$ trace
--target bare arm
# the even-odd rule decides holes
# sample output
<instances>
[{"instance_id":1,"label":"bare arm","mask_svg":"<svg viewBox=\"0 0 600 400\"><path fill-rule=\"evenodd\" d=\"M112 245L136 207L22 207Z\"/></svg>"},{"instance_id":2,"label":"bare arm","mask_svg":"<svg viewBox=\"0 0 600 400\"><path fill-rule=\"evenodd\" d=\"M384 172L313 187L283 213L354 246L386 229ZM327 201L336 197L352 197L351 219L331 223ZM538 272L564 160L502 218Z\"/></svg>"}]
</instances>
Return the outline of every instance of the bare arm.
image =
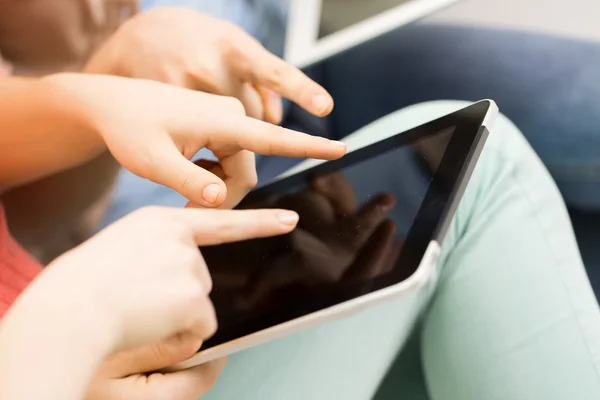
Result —
<instances>
[{"instance_id":1,"label":"bare arm","mask_svg":"<svg viewBox=\"0 0 600 400\"><path fill-rule=\"evenodd\" d=\"M297 213L281 210L257 210L239 211L155 208L136 212L112 225L81 246L57 260L43 272L15 303L0 326L0 399L27 400L38 398L68 400L82 399L101 361L108 355L158 344L169 338L185 335L203 341L214 334L217 327L216 315L208 295L212 285L209 272L197 246L286 234L295 228L298 218ZM112 391L96 387L96 398L164 398L165 394L180 399L197 399L209 389L220 369L211 371L203 366L150 379L146 387L111 380Z\"/></svg>"},{"instance_id":2,"label":"bare arm","mask_svg":"<svg viewBox=\"0 0 600 400\"><path fill-rule=\"evenodd\" d=\"M85 162L101 154L105 147L101 137L92 133L86 117L71 100L41 79L6 78L0 81L0 186L14 186L62 171Z\"/></svg>"},{"instance_id":3,"label":"bare arm","mask_svg":"<svg viewBox=\"0 0 600 400\"><path fill-rule=\"evenodd\" d=\"M86 315L91 309L79 303L86 298L75 294L76 288L66 286L60 282L41 285L35 282L9 312L0 327L0 399L26 399L45 398L71 400L83 398L95 371L110 349L112 337L100 318L93 321L94 315Z\"/></svg>"}]
</instances>

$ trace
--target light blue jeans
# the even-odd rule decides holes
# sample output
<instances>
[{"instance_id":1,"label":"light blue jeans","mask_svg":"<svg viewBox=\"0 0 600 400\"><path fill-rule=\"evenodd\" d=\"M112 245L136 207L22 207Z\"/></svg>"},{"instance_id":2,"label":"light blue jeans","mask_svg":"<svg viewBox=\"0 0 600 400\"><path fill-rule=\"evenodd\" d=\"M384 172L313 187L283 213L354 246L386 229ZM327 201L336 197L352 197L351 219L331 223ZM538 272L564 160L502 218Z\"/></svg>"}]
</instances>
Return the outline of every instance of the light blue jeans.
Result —
<instances>
[{"instance_id":1,"label":"light blue jeans","mask_svg":"<svg viewBox=\"0 0 600 400\"><path fill-rule=\"evenodd\" d=\"M434 280L407 303L405 299L391 301L358 314L233 355L215 387L205 398L213 400L246 399L276 400L335 399L366 400L376 395L382 398L489 400L503 399L588 400L600 398L600 312L580 258L566 209L558 190L544 166L517 128L506 117L500 117L493 129L443 244L443 256ZM383 136L412 127L453 111L466 103L449 101L425 103L398 111L378 126L363 134ZM419 313L420 323L409 341L406 314ZM130 195L120 188L116 198ZM361 137L350 137L349 142L361 141Z\"/></svg>"},{"instance_id":2,"label":"light blue jeans","mask_svg":"<svg viewBox=\"0 0 600 400\"><path fill-rule=\"evenodd\" d=\"M349 317L233 355L216 385L204 399L287 399L370 399L379 391L379 398L483 400L509 399L588 400L600 398L600 312L580 258L564 203L549 174L517 128L506 117L500 117L493 129L443 245L443 255L435 278L412 299L398 299ZM400 110L362 135L364 139L394 134L453 111L466 104L458 102L430 102ZM420 312L421 322L412 341L407 345L406 315L412 311ZM360 141L361 137L351 136L346 142ZM389 370L388 380L379 388Z\"/></svg>"},{"instance_id":3,"label":"light blue jeans","mask_svg":"<svg viewBox=\"0 0 600 400\"><path fill-rule=\"evenodd\" d=\"M207 399L351 399L386 398L483 400L490 399L572 399L583 400L600 398L600 313L579 256L566 210L556 187L545 168L517 128L503 116L493 131L444 243L444 257L439 266L439 278L417 295L420 323L411 339L406 337L407 327L403 319L394 317L406 311L404 303L392 301L362 313L234 355ZM371 74L366 64L340 64L327 85L338 103L348 96L363 96L364 110L340 121L348 134L370 121L408 105L430 98L456 98L462 89L466 99L493 98L528 131L527 137L540 151L551 169L570 173L555 175L570 202L586 208L595 208L593 191L598 189L598 176L594 173L598 161L593 106L600 98L594 70L578 60L594 61L598 54L596 45L508 33L497 32L473 41L473 30L463 29L413 26L405 41L385 36L373 53L397 58L374 63L367 49L361 55L379 68ZM145 204L183 205L185 200L170 191L123 172L107 222ZM449 112L465 104L453 102L433 102L402 109L393 115L393 129L399 131ZM259 173L263 176L282 166L265 159L259 165ZM416 41L419 29L433 29L431 35ZM553 168L551 161L557 160L575 168ZM502 58L521 47L520 59ZM448 40L449 47L434 46L433 42ZM544 75L536 66L552 67ZM557 78L568 78L564 87ZM538 58L530 56L541 48Z\"/></svg>"}]
</instances>

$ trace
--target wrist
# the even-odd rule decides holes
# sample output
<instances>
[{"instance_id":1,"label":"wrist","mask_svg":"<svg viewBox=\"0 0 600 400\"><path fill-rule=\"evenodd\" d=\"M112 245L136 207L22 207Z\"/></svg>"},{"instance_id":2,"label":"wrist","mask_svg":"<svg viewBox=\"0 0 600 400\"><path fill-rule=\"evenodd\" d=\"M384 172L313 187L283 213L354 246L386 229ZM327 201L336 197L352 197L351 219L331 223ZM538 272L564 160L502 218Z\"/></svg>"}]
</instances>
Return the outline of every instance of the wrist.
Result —
<instances>
[{"instance_id":1,"label":"wrist","mask_svg":"<svg viewBox=\"0 0 600 400\"><path fill-rule=\"evenodd\" d=\"M84 340L84 345L103 358L115 351L120 338L120 332L116 317L110 314L104 305L106 301L98 291L93 276L86 272L86 266L82 264L75 265L78 260L66 260L61 257L48 266L31 287L31 293L24 293L31 297L26 300L32 304L31 309L41 309L55 321L62 323L69 330Z\"/></svg>"},{"instance_id":2,"label":"wrist","mask_svg":"<svg viewBox=\"0 0 600 400\"><path fill-rule=\"evenodd\" d=\"M0 79L0 137L0 183L7 185L17 185L32 181L82 164L96 157L107 148L84 107L75 96L62 88L61 83L64 79L54 75L46 78L31 79L21 78L12 78Z\"/></svg>"},{"instance_id":3,"label":"wrist","mask_svg":"<svg viewBox=\"0 0 600 400\"><path fill-rule=\"evenodd\" d=\"M51 393L53 398L69 399L82 398L97 369L101 363L112 351L115 339L111 334L115 331L105 324L103 319L98 317L88 305L88 300L80 294L82 288L70 288L56 282L59 276L44 272L22 295L8 312L0 327L0 398L23 399L42 398Z\"/></svg>"},{"instance_id":4,"label":"wrist","mask_svg":"<svg viewBox=\"0 0 600 400\"><path fill-rule=\"evenodd\" d=\"M61 127L63 132L69 136L78 154L96 156L107 148L99 132L98 125L85 101L82 101L79 91L92 90L84 87L86 82L83 74L75 73L57 73L40 78L37 82L37 89L50 108L49 112L55 116L56 125Z\"/></svg>"},{"instance_id":5,"label":"wrist","mask_svg":"<svg viewBox=\"0 0 600 400\"><path fill-rule=\"evenodd\" d=\"M29 321L27 325L35 325L40 339L50 337L49 332L68 342L74 351L81 350L85 352L93 359L100 361L113 352L117 332L109 316L105 315L92 296L92 292L81 279L75 279L46 269L21 296L13 307L20 319L24 316Z\"/></svg>"}]
</instances>

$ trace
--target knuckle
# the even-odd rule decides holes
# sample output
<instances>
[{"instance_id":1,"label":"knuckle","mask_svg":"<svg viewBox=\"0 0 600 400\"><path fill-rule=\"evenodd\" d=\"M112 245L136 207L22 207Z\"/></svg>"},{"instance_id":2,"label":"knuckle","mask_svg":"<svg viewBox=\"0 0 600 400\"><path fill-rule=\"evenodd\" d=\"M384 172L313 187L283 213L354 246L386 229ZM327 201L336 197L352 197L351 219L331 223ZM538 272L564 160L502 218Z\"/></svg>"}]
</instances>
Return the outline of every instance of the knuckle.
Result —
<instances>
[{"instance_id":1,"label":"knuckle","mask_svg":"<svg viewBox=\"0 0 600 400\"><path fill-rule=\"evenodd\" d=\"M206 65L202 63L197 63L187 68L186 76L187 82L192 82L188 87L197 87L207 92L217 94L222 94L222 85L219 84L219 75L211 65Z\"/></svg>"},{"instance_id":2,"label":"knuckle","mask_svg":"<svg viewBox=\"0 0 600 400\"><path fill-rule=\"evenodd\" d=\"M203 295L201 299L195 301L190 309L194 311L186 329L204 339L209 338L215 334L218 328L217 318L212 304L207 296ZM203 305L199 307L200 303Z\"/></svg>"},{"instance_id":3,"label":"knuckle","mask_svg":"<svg viewBox=\"0 0 600 400\"><path fill-rule=\"evenodd\" d=\"M184 194L191 193L194 191L196 185L195 182L194 177L189 173L187 172L182 174L181 173L179 185L179 191Z\"/></svg>"},{"instance_id":4,"label":"knuckle","mask_svg":"<svg viewBox=\"0 0 600 400\"><path fill-rule=\"evenodd\" d=\"M156 156L157 150L149 143L141 143L141 146L138 146L137 151L137 156L132 158L127 162L126 167L133 173L137 175L151 175L156 173ZM116 154L126 154L133 149L131 148L120 149L121 151Z\"/></svg>"},{"instance_id":5,"label":"knuckle","mask_svg":"<svg viewBox=\"0 0 600 400\"><path fill-rule=\"evenodd\" d=\"M208 295L212 292L213 288L213 281L211 276L205 264L201 267L207 271L204 272L206 272L201 279L201 284L206 294Z\"/></svg>"},{"instance_id":6,"label":"knuckle","mask_svg":"<svg viewBox=\"0 0 600 400\"><path fill-rule=\"evenodd\" d=\"M172 354L172 348L165 342L161 342L156 345L151 347L152 358L162 363L168 362L167 363L171 362Z\"/></svg>"},{"instance_id":7,"label":"knuckle","mask_svg":"<svg viewBox=\"0 0 600 400\"><path fill-rule=\"evenodd\" d=\"M182 266L184 266L193 274L200 260L200 255L199 251L195 248L187 246L180 246L184 248L178 249L178 257Z\"/></svg>"},{"instance_id":8,"label":"knuckle","mask_svg":"<svg viewBox=\"0 0 600 400\"><path fill-rule=\"evenodd\" d=\"M217 332L218 326L217 320L215 315L214 312L212 312L204 319L206 336L207 338L211 337Z\"/></svg>"},{"instance_id":9,"label":"knuckle","mask_svg":"<svg viewBox=\"0 0 600 400\"><path fill-rule=\"evenodd\" d=\"M249 171L248 170L248 175L245 180L245 188L248 192L249 191L253 189L257 186L258 182L258 176L256 170L257 169L253 169Z\"/></svg>"},{"instance_id":10,"label":"knuckle","mask_svg":"<svg viewBox=\"0 0 600 400\"><path fill-rule=\"evenodd\" d=\"M269 72L266 77L266 85L276 91L280 91L283 87L287 71L287 67L284 63L280 63L270 68Z\"/></svg>"},{"instance_id":11,"label":"knuckle","mask_svg":"<svg viewBox=\"0 0 600 400\"><path fill-rule=\"evenodd\" d=\"M187 293L187 299L190 303L197 304L205 299L206 296L203 282L195 275L189 279L189 283Z\"/></svg>"},{"instance_id":12,"label":"knuckle","mask_svg":"<svg viewBox=\"0 0 600 400\"><path fill-rule=\"evenodd\" d=\"M158 373L153 373L146 378L148 387L152 389L147 392L149 397L145 397L146 400L171 400L179 397L175 397L181 392L185 392L185 388L177 387L172 387L165 378L165 375Z\"/></svg>"},{"instance_id":13,"label":"knuckle","mask_svg":"<svg viewBox=\"0 0 600 400\"><path fill-rule=\"evenodd\" d=\"M239 222L229 218L222 218L219 222L219 224L215 232L217 238L217 242L220 244L224 242L229 238L233 236L239 228Z\"/></svg>"},{"instance_id":14,"label":"knuckle","mask_svg":"<svg viewBox=\"0 0 600 400\"><path fill-rule=\"evenodd\" d=\"M207 273L207 277L203 282L203 286L205 289L207 294L209 294L212 292L213 288L213 282L212 277L208 274Z\"/></svg>"},{"instance_id":15,"label":"knuckle","mask_svg":"<svg viewBox=\"0 0 600 400\"><path fill-rule=\"evenodd\" d=\"M228 22L224 22L223 27L218 36L217 43L219 49L222 55L227 61L234 62L244 61L248 59L247 50L243 47L240 39L241 35L247 34L237 26Z\"/></svg>"},{"instance_id":16,"label":"knuckle","mask_svg":"<svg viewBox=\"0 0 600 400\"><path fill-rule=\"evenodd\" d=\"M204 276L200 277L198 272L198 270L190 271L188 278L190 282L188 286L187 293L187 300L189 303L196 304L203 302L207 297L212 289L212 280L207 273L206 275L207 277L205 280Z\"/></svg>"},{"instance_id":17,"label":"knuckle","mask_svg":"<svg viewBox=\"0 0 600 400\"><path fill-rule=\"evenodd\" d=\"M233 97L224 97L223 99L224 103L224 107L236 114L242 115L246 115L246 111L242 101L237 98Z\"/></svg>"},{"instance_id":18,"label":"knuckle","mask_svg":"<svg viewBox=\"0 0 600 400\"><path fill-rule=\"evenodd\" d=\"M148 206L140 208L132 213L132 218L140 219L149 222L158 222L164 218L164 209L158 206Z\"/></svg>"},{"instance_id":19,"label":"knuckle","mask_svg":"<svg viewBox=\"0 0 600 400\"><path fill-rule=\"evenodd\" d=\"M137 223L145 228L145 233L151 236L165 237L165 232L169 232L168 238L182 240L191 237L190 229L179 221L169 216L168 208L159 206L147 206L134 211L131 216ZM163 253L170 249L169 254L180 257L180 253L174 253L181 249L174 245L172 249L166 245L177 243L172 240L166 240Z\"/></svg>"}]
</instances>

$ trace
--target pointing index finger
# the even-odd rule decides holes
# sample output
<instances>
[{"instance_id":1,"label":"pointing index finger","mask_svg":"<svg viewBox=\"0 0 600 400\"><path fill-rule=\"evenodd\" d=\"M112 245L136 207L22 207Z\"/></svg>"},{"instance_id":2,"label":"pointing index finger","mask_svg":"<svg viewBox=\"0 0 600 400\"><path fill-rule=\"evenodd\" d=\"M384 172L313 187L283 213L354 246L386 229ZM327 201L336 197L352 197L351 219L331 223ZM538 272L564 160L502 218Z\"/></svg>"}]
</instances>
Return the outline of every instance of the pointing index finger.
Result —
<instances>
[{"instance_id":1,"label":"pointing index finger","mask_svg":"<svg viewBox=\"0 0 600 400\"><path fill-rule=\"evenodd\" d=\"M334 104L333 99L326 90L297 68L268 51L256 40L241 33L228 47L226 58L231 66L237 73L239 77L255 84L264 86L293 101L316 116L326 116L332 111Z\"/></svg>"},{"instance_id":2,"label":"pointing index finger","mask_svg":"<svg viewBox=\"0 0 600 400\"><path fill-rule=\"evenodd\" d=\"M209 246L257 238L281 235L292 231L295 227L299 218L297 213L292 211L271 209L253 210L222 210L186 208L188 209L168 209L173 217L181 221L190 228L198 245Z\"/></svg>"},{"instance_id":3,"label":"pointing index finger","mask_svg":"<svg viewBox=\"0 0 600 400\"><path fill-rule=\"evenodd\" d=\"M238 151L244 149L264 155L274 155L293 158L312 158L329 160L338 159L346 153L346 145L342 142L330 140L322 137L310 135L247 117L226 115L216 120L213 129L217 133L208 147L215 152L224 153ZM237 148L231 148L233 143Z\"/></svg>"}]
</instances>

